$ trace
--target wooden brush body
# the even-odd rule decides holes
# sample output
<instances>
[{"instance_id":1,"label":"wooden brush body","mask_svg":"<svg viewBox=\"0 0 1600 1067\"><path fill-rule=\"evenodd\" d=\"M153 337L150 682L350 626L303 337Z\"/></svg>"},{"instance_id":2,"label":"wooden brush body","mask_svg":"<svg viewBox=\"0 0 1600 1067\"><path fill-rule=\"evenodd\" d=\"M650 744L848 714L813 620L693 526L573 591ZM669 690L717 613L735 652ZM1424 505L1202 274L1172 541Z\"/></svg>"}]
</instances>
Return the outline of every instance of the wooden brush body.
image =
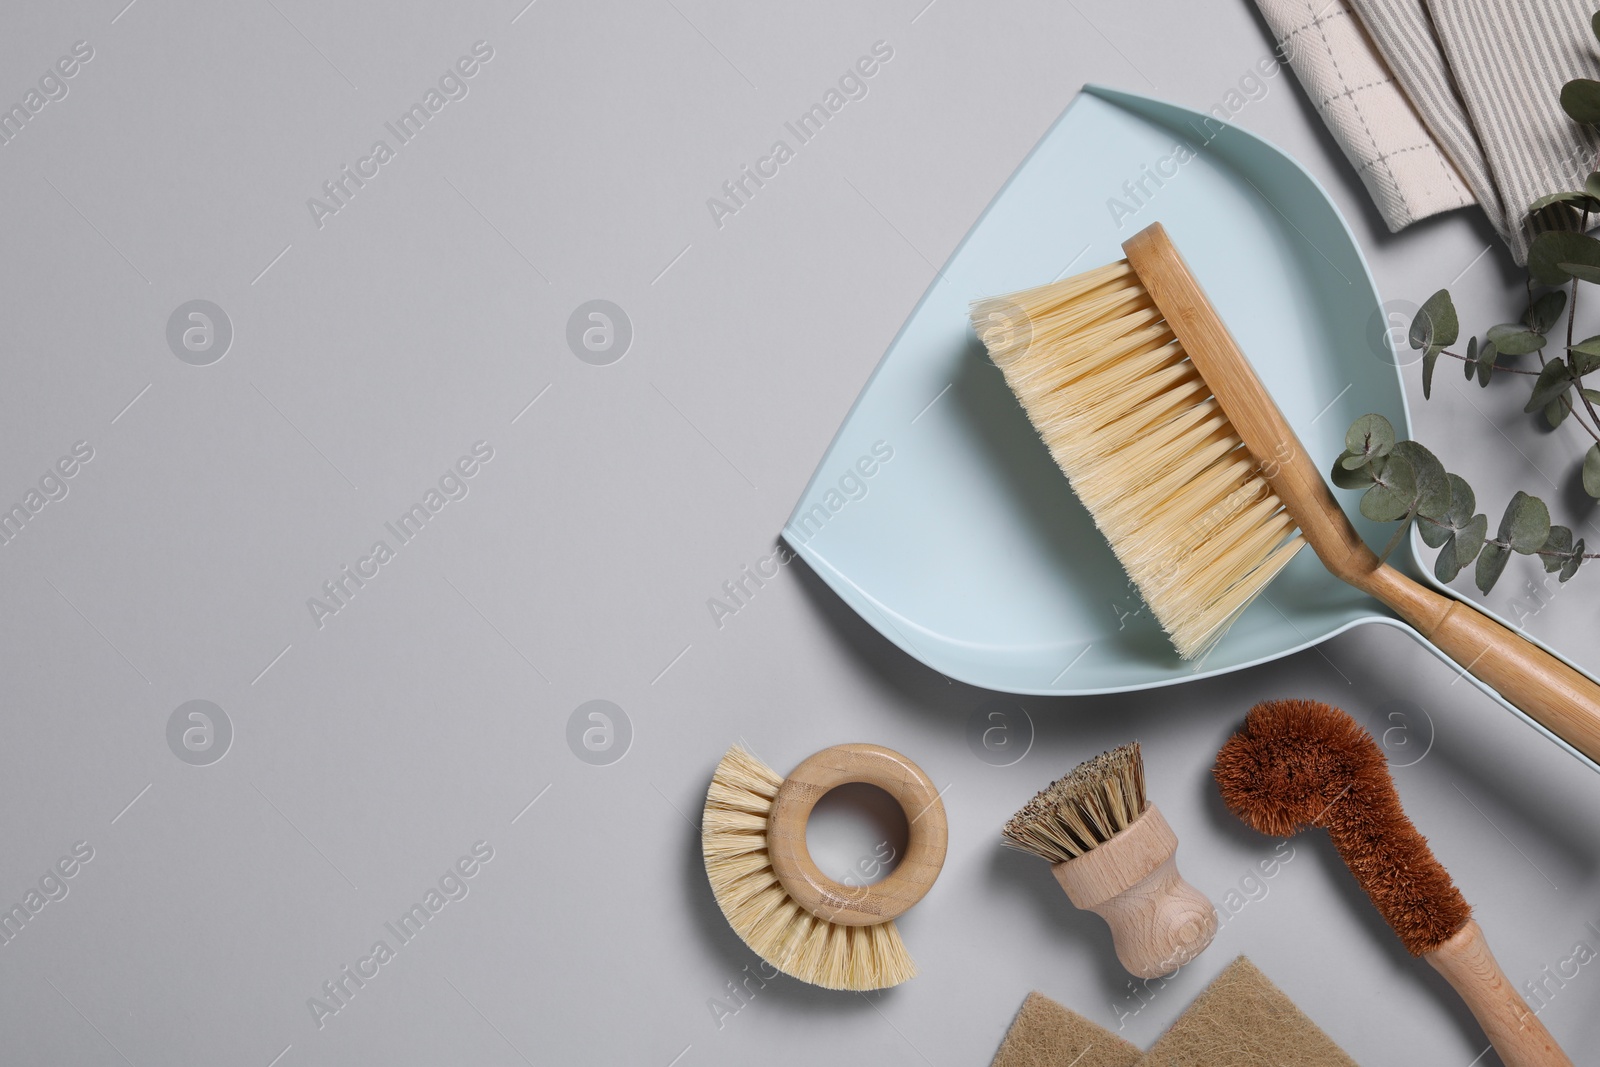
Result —
<instances>
[{"instance_id":1,"label":"wooden brush body","mask_svg":"<svg viewBox=\"0 0 1600 1067\"><path fill-rule=\"evenodd\" d=\"M1153 803L1128 827L1079 857L1052 864L1052 872L1075 906L1099 914L1111 929L1117 958L1132 975L1152 979L1186 965L1209 945L1217 930L1217 913L1208 898L1180 876L1176 863L1177 837Z\"/></svg>"}]
</instances>

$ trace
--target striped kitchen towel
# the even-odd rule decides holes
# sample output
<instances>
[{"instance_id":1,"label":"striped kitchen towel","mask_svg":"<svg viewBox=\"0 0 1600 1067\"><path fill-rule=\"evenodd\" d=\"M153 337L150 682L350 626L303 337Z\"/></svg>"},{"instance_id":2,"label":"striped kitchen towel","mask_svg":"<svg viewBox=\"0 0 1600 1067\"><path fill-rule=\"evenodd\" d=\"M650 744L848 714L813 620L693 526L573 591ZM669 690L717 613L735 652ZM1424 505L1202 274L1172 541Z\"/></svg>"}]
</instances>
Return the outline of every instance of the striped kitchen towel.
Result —
<instances>
[{"instance_id":1,"label":"striped kitchen towel","mask_svg":"<svg viewBox=\"0 0 1600 1067\"><path fill-rule=\"evenodd\" d=\"M1443 50L1484 151L1489 169L1505 209L1512 251L1518 263L1524 263L1532 232L1526 223L1529 204L1548 193L1583 187L1585 177L1595 169L1600 141L1592 129L1574 123L1559 106L1560 89L1569 79L1600 77L1600 46L1589 22L1598 5L1595 0L1429 0L1428 5ZM1395 63L1405 63L1404 54L1396 54Z\"/></svg>"},{"instance_id":2,"label":"striped kitchen towel","mask_svg":"<svg viewBox=\"0 0 1600 1067\"><path fill-rule=\"evenodd\" d=\"M1396 148L1361 130L1351 131L1349 118L1320 109L1366 182L1391 229L1469 201L1478 203L1519 264L1524 262L1533 230L1526 210L1534 200L1551 192L1579 188L1600 159L1600 137L1571 121L1559 107L1561 85L1576 77L1600 78L1600 49L1589 22L1600 0L1337 0L1325 7L1317 0L1257 0L1280 43L1286 35L1279 21L1327 25L1344 10L1366 33L1323 34L1317 41L1330 53L1326 60L1297 62L1299 49L1290 52L1291 63L1314 101L1327 96L1327 68L1355 65L1370 71L1375 63L1387 88L1402 95L1422 126L1428 146L1408 149L1424 159L1435 153L1453 163L1454 183L1417 167L1390 166L1383 174L1390 188L1368 176L1373 169L1393 162Z\"/></svg>"}]
</instances>

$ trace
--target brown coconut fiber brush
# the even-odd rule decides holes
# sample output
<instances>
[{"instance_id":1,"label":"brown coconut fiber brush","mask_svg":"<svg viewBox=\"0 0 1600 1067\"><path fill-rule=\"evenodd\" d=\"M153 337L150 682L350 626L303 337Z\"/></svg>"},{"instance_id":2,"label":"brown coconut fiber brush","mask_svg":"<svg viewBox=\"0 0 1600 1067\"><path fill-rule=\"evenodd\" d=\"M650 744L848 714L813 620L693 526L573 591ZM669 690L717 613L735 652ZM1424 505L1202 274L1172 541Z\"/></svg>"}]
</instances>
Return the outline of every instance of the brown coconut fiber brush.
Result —
<instances>
[{"instance_id":1,"label":"brown coconut fiber brush","mask_svg":"<svg viewBox=\"0 0 1600 1067\"><path fill-rule=\"evenodd\" d=\"M973 304L971 318L991 357L1154 614L1185 660L1203 655L1306 542L1333 575L1383 602L1432 644L1532 718L1596 762L1600 762L1600 685L1465 603L1442 596L1380 561L1355 531L1315 466L1158 222L1123 244L1126 259L1059 282Z\"/></svg>"},{"instance_id":2,"label":"brown coconut fiber brush","mask_svg":"<svg viewBox=\"0 0 1600 1067\"><path fill-rule=\"evenodd\" d=\"M785 779L738 744L727 752L714 773L703 815L702 840L705 864L714 896L734 931L769 964L798 979L830 989L865 991L898 985L917 973L893 920L927 894L942 867L947 847L947 818L938 792L923 771L901 754L877 745L845 744L825 749L808 758ZM835 787L858 782L877 786L899 802L910 830L905 854L887 877L870 885L850 886L826 877L811 859L806 842L807 821L817 801Z\"/></svg>"},{"instance_id":3,"label":"brown coconut fiber brush","mask_svg":"<svg viewBox=\"0 0 1600 1067\"><path fill-rule=\"evenodd\" d=\"M1467 1004L1507 1067L1571 1067L1571 1062L1513 987L1494 958L1464 898L1401 807L1383 752L1369 733L1344 712L1314 700L1280 700L1259 704L1250 711L1242 729L1223 745L1213 772L1225 803L1245 824L1268 835L1287 837L1309 826L1324 828L1355 879L1410 952L1438 970Z\"/></svg>"},{"instance_id":4,"label":"brown coconut fiber brush","mask_svg":"<svg viewBox=\"0 0 1600 1067\"><path fill-rule=\"evenodd\" d=\"M1180 876L1175 862L1178 839L1158 809L1147 800L1143 760L1136 741L1086 761L1041 792L1009 820L1002 832L1005 844L1050 860L1053 874L1075 906L1098 913L1110 927L1119 961L1133 975L1151 979L1188 963L1209 945L1217 929L1217 913L1208 899Z\"/></svg>"}]
</instances>

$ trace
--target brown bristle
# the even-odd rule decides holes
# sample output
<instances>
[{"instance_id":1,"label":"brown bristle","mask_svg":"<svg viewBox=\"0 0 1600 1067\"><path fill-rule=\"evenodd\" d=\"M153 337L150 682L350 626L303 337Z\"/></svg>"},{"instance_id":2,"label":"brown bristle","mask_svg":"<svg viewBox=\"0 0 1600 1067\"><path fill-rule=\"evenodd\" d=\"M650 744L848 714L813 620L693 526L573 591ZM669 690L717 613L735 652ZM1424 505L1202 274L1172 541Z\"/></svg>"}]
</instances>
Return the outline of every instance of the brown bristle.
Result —
<instances>
[{"instance_id":1,"label":"brown bristle","mask_svg":"<svg viewBox=\"0 0 1600 1067\"><path fill-rule=\"evenodd\" d=\"M1285 838L1308 826L1325 827L1342 858L1375 906L1414 956L1432 951L1460 930L1470 917L1470 907L1402 809L1384 755L1369 732L1341 710L1313 700L1280 700L1261 703L1250 710L1244 725L1220 750L1213 774L1225 803L1238 818L1262 833Z\"/></svg>"},{"instance_id":2,"label":"brown bristle","mask_svg":"<svg viewBox=\"0 0 1600 1067\"><path fill-rule=\"evenodd\" d=\"M1143 763L1137 741L1094 757L1043 790L1009 820L1002 831L1005 843L1057 863L1072 859L1098 846L1134 822L1147 808Z\"/></svg>"}]
</instances>

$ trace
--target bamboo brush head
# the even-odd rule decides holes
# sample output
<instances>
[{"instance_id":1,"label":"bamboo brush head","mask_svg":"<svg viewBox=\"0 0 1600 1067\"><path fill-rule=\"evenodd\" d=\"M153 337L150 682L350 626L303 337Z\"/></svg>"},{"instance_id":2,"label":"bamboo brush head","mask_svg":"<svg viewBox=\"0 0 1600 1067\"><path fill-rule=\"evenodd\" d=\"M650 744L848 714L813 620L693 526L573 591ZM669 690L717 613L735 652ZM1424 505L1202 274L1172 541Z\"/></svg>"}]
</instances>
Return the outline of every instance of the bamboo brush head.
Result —
<instances>
[{"instance_id":1,"label":"bamboo brush head","mask_svg":"<svg viewBox=\"0 0 1600 1067\"><path fill-rule=\"evenodd\" d=\"M1261 703L1252 708L1242 729L1222 746L1213 773L1225 803L1240 819L1262 833L1287 837L1310 825L1326 828L1348 867L1375 906L1414 956L1434 951L1454 936L1471 919L1470 907L1402 809L1384 755L1370 733L1343 711L1313 700L1280 700Z\"/></svg>"},{"instance_id":2,"label":"bamboo brush head","mask_svg":"<svg viewBox=\"0 0 1600 1067\"><path fill-rule=\"evenodd\" d=\"M973 325L1028 417L1184 660L1203 656L1303 544L1296 526L1128 259L1052 284L974 303L970 312Z\"/></svg>"},{"instance_id":3,"label":"bamboo brush head","mask_svg":"<svg viewBox=\"0 0 1600 1067\"><path fill-rule=\"evenodd\" d=\"M814 878L832 888L832 905L808 910L779 876L769 844L778 847L773 814L787 781L740 745L733 746L718 764L709 789L702 824L702 844L707 873L715 898L735 932L769 964L802 981L832 989L861 991L892 987L918 973L891 916L878 923L849 912L885 905L886 912L909 906L931 883L944 857L944 811L930 782L917 770L915 786L922 788L913 822L913 837L936 837L920 849L911 847L895 871L899 882L919 882L901 897L884 901L886 882L864 887L843 887L815 873ZM873 750L865 754L876 764L885 763L875 746L837 746L811 757L790 778L800 779L804 770L832 754L861 755L848 750ZM786 833L787 849L779 865L793 864L793 852L804 847L804 814L792 833ZM919 862L936 844L937 862ZM855 924L829 919L829 913Z\"/></svg>"},{"instance_id":4,"label":"bamboo brush head","mask_svg":"<svg viewBox=\"0 0 1600 1067\"><path fill-rule=\"evenodd\" d=\"M1057 863L1074 859L1110 840L1144 814L1147 804L1143 763L1137 741L1087 760L1067 775L1042 790L1007 822L1002 832L1006 844Z\"/></svg>"}]
</instances>

